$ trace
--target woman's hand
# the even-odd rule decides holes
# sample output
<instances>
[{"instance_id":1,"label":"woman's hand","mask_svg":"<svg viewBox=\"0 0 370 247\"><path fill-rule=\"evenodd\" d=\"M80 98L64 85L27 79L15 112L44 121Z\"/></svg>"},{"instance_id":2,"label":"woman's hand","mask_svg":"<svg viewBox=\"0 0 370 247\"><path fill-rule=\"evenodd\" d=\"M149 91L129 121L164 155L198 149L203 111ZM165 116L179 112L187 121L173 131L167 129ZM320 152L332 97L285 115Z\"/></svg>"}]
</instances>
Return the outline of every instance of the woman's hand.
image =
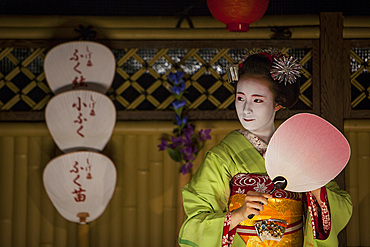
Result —
<instances>
[{"instance_id":1,"label":"woman's hand","mask_svg":"<svg viewBox=\"0 0 370 247\"><path fill-rule=\"evenodd\" d=\"M239 208L235 210L231 213L231 219L230 230L237 226L241 221L247 220L249 215L253 214L255 215L259 215L263 210L265 205L269 204L268 203L268 199L274 198L270 194L251 191L248 191L244 200L244 204Z\"/></svg>"}]
</instances>

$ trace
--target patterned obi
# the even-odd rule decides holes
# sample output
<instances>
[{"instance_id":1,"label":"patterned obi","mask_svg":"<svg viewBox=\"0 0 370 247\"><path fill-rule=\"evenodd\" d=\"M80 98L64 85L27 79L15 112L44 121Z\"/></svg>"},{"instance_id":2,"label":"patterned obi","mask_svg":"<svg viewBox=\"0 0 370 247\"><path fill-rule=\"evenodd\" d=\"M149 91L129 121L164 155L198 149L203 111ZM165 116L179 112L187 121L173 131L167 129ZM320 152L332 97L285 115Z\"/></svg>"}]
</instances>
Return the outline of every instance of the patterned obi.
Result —
<instances>
[{"instance_id":1,"label":"patterned obi","mask_svg":"<svg viewBox=\"0 0 370 247\"><path fill-rule=\"evenodd\" d=\"M303 214L302 195L298 193L281 190L277 190L271 195L275 198L270 199L268 204L261 213L260 215L256 215L251 219L245 220L238 225L236 231L242 238L245 242L247 247L268 246L303 246L303 241L302 222ZM242 206L247 192L250 190L263 193L269 193L273 188L273 183L267 175L247 174L236 174L231 181L231 194L229 204L229 210L230 212ZM269 235L271 240L267 240L261 241L265 233ZM258 229L260 237L258 236L257 229Z\"/></svg>"}]
</instances>

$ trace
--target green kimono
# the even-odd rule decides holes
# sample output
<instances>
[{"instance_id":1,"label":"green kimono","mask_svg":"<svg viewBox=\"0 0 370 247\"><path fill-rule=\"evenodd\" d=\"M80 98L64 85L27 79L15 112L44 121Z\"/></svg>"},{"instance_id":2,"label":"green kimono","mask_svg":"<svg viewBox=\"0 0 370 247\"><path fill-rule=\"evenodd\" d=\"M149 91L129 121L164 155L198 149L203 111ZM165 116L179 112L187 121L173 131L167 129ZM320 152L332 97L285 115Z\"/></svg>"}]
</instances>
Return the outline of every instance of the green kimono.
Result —
<instances>
[{"instance_id":1,"label":"green kimono","mask_svg":"<svg viewBox=\"0 0 370 247\"><path fill-rule=\"evenodd\" d=\"M267 175L264 163L264 159L248 140L240 133L236 131L232 131L219 144L208 151L204 161L191 180L183 189L183 200L186 217L179 234L179 242L181 246L189 246L212 247L221 246L225 217L228 210L228 203L230 192L230 181L237 173L249 173ZM337 234L344 228L348 222L352 213L352 204L348 193L340 190L338 185L334 182L331 182L326 185L331 217L331 228L329 237L325 240L321 240L313 239L313 232L309 215L308 214L304 229L304 246L338 246ZM233 242L233 246L245 246L244 242L237 233Z\"/></svg>"}]
</instances>

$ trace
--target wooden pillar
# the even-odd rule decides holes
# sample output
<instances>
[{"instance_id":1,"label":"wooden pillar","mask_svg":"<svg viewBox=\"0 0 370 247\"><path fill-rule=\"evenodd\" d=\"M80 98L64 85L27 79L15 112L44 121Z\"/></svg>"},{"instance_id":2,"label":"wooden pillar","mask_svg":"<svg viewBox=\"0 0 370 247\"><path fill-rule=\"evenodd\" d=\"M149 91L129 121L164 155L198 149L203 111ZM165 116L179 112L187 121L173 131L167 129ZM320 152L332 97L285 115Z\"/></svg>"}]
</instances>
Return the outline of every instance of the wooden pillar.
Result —
<instances>
[{"instance_id":1,"label":"wooden pillar","mask_svg":"<svg viewBox=\"0 0 370 247\"><path fill-rule=\"evenodd\" d=\"M344 131L344 102L345 95L344 90L347 83L343 69L348 60L346 62L345 49L346 45L344 44L343 35L343 14L334 12L329 13L320 13L320 96L320 115L337 127L340 131ZM339 235L339 246L346 246L346 239L345 228ZM336 179L337 182L342 189L345 189L344 180L344 170Z\"/></svg>"},{"instance_id":2,"label":"wooden pillar","mask_svg":"<svg viewBox=\"0 0 370 247\"><path fill-rule=\"evenodd\" d=\"M343 37L343 17L342 13L320 13L320 73L321 83L320 90L321 88L320 115L329 121L340 130L343 131L344 125L343 121L344 115L344 107L343 102L345 81L342 75L344 61L343 50L344 46Z\"/></svg>"},{"instance_id":3,"label":"wooden pillar","mask_svg":"<svg viewBox=\"0 0 370 247\"><path fill-rule=\"evenodd\" d=\"M345 90L347 83L350 83L348 78L345 78L346 73L342 72L346 63L350 62L344 58L347 58L345 50L346 46L343 39L343 17L342 13L324 13L326 12L320 14L320 115L331 123L341 131L344 132L344 112L346 108L344 107L346 95ZM344 174L342 173L337 179L339 186L344 190Z\"/></svg>"}]
</instances>

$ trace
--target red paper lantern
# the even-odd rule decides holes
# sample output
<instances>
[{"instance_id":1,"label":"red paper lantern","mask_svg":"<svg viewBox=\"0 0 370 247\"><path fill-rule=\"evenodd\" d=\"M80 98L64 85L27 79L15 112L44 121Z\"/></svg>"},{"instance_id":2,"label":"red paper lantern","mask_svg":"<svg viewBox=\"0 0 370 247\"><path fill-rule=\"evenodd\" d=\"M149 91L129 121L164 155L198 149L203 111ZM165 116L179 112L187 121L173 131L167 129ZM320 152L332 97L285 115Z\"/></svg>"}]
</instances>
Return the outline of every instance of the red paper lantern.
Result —
<instances>
[{"instance_id":1,"label":"red paper lantern","mask_svg":"<svg viewBox=\"0 0 370 247\"><path fill-rule=\"evenodd\" d=\"M225 23L228 31L239 32L245 32L249 30L249 25L254 22L260 19L265 13L269 4L269 0L207 0L207 4L210 11L213 17L219 21Z\"/></svg>"}]
</instances>

